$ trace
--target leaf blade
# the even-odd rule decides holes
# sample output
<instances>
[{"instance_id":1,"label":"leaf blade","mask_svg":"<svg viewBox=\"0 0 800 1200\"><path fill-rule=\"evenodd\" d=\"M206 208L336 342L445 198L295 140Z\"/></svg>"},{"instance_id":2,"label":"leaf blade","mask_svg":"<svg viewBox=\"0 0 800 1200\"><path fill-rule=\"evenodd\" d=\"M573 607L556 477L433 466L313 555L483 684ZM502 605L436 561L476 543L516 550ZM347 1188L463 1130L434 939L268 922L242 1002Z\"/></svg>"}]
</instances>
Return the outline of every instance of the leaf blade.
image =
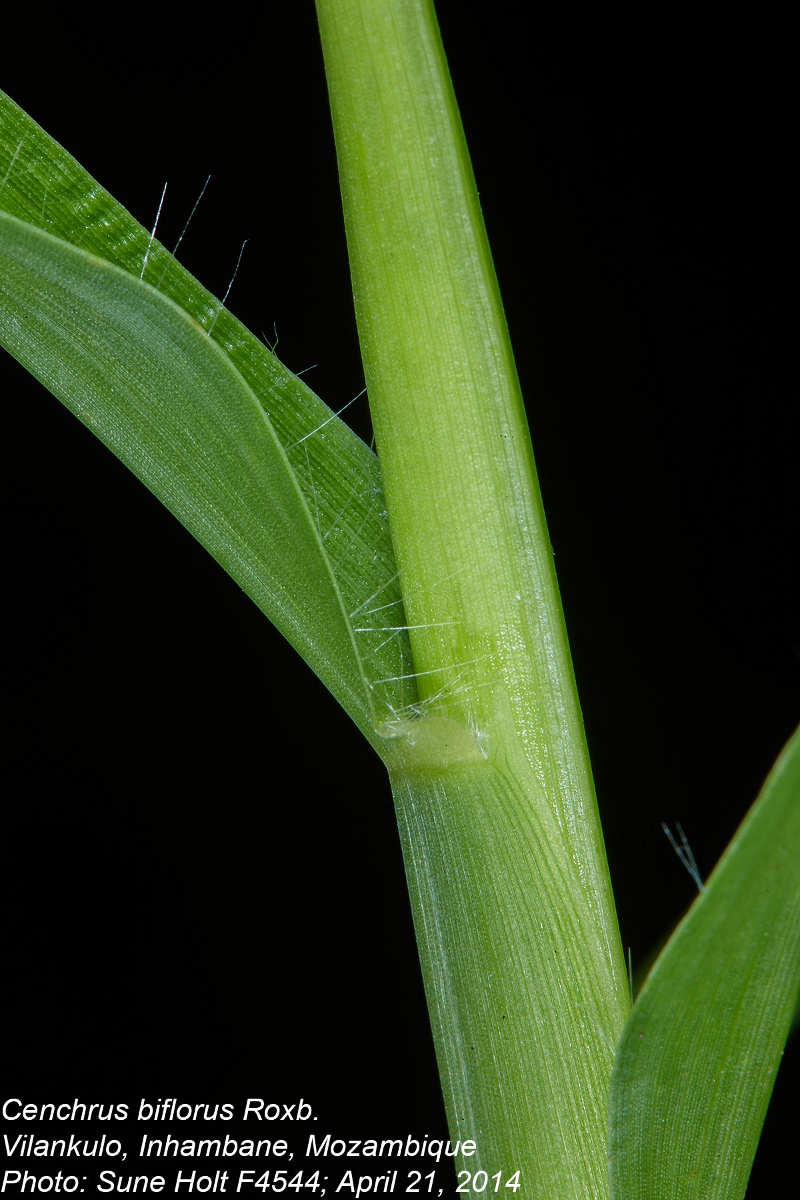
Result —
<instances>
[{"instance_id":1,"label":"leaf blade","mask_svg":"<svg viewBox=\"0 0 800 1200\"><path fill-rule=\"evenodd\" d=\"M0 301L0 328L12 353L94 431L170 509L254 599L325 680L357 722L368 729L370 722L364 684L348 621L317 532L284 453L255 397L224 355L187 314L159 293L117 268L13 218L0 214L0 259L3 283Z\"/></svg>"},{"instance_id":2,"label":"leaf blade","mask_svg":"<svg viewBox=\"0 0 800 1200\"><path fill-rule=\"evenodd\" d=\"M346 685L338 667L313 648L321 630L307 620L304 632L297 623L276 621L382 754L390 753L388 742L374 730L416 699L401 593L376 457L328 407L183 268L115 199L8 97L0 91L0 210L53 237L52 248L59 242L119 269L144 290L152 280L152 289L177 306L195 326L194 332L218 348L266 415L276 442L280 445L314 524L344 609L367 698L356 702L350 671ZM94 420L85 404L70 405L91 428ZM127 464L138 474L132 459Z\"/></svg>"},{"instance_id":3,"label":"leaf blade","mask_svg":"<svg viewBox=\"0 0 800 1200\"><path fill-rule=\"evenodd\" d=\"M642 990L620 1040L612 1078L609 1145L613 1200L736 1200L743 1197L782 1051L800 991L800 729L780 756L761 793L700 896L667 945Z\"/></svg>"}]
</instances>

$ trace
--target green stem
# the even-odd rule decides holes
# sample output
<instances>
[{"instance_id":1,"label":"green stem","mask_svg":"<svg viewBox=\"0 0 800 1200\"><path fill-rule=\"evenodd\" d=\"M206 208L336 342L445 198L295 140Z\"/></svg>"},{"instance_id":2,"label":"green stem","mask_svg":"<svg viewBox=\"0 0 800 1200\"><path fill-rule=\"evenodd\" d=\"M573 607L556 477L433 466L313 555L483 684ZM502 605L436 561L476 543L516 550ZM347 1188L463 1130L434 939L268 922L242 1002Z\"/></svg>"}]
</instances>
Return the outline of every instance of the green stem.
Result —
<instances>
[{"instance_id":1,"label":"green stem","mask_svg":"<svg viewBox=\"0 0 800 1200\"><path fill-rule=\"evenodd\" d=\"M432 5L426 0L317 0L336 140L359 334L420 697L412 709L396 711L384 726L423 967L453 1137L475 1137L486 1170L523 1170L527 1194L566 1200L606 1195L606 1104L613 1053L630 1001L563 617L521 396L475 186Z\"/></svg>"}]
</instances>

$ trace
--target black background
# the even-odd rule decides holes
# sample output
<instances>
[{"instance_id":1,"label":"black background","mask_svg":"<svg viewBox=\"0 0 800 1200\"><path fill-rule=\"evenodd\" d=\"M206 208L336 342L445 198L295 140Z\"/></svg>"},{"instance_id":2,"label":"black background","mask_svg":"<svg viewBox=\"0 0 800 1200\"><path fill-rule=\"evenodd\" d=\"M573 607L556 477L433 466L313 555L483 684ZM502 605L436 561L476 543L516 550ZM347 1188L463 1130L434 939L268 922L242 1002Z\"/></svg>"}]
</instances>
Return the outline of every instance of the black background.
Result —
<instances>
[{"instance_id":1,"label":"black background","mask_svg":"<svg viewBox=\"0 0 800 1200\"><path fill-rule=\"evenodd\" d=\"M6 672L11 692L3 883L9 1092L29 1099L308 1098L350 1136L445 1130L389 792L382 768L333 700L237 588L144 489L64 410L5 356L0 364L6 438ZM520 4L475 21L468 5L443 0L438 8L517 355L560 579L626 946L640 966L692 900L693 886L664 839L660 821L682 821L704 875L713 867L798 718L800 695L797 466L789 372L783 102L778 30L692 21L533 16ZM221 10L212 22L186 11L172 28L155 9L112 27L29 28L31 52L3 62L2 86L149 227L165 180L170 181L158 234L172 245L209 171L213 178L180 251L183 262L216 294L224 293L244 238L250 238L228 306L277 350L336 409L362 389L335 166L313 4L262 5L255 26ZM789 1115L798 1107L798 1039L788 1049L748 1196L770 1195L789 1159ZM368 441L369 417L361 400L346 415Z\"/></svg>"}]
</instances>

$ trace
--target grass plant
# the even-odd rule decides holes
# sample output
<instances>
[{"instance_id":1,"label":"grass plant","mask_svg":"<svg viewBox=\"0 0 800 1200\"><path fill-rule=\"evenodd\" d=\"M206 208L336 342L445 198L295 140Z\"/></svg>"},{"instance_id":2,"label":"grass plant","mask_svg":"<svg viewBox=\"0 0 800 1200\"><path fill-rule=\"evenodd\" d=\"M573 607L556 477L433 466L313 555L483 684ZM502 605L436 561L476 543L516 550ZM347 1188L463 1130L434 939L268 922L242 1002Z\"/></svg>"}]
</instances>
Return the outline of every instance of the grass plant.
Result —
<instances>
[{"instance_id":1,"label":"grass plant","mask_svg":"<svg viewBox=\"0 0 800 1200\"><path fill-rule=\"evenodd\" d=\"M477 1136L485 1169L521 1169L534 1196L743 1196L750 1158L797 992L797 784L788 761L649 985L635 1011L648 1027L627 1023L628 993L552 566L504 324L429 8L424 3L387 7L395 22L371 21L359 5L324 3L320 11L338 142L362 347L381 456L381 474L366 449L207 294L177 268L150 234L90 187L46 144L9 107L4 111L5 247L6 339L11 349L80 414L176 513L297 646L382 756L393 782L441 1072L454 1136ZM752 991L717 994L746 920L753 922L736 979L756 973ZM612 1060L619 1045L611 1103L612 1193L606 1179L606 1135ZM752 1077L742 1093L723 1079L742 1070ZM688 1045L704 1065L684 1080ZM720 1046L712 1035L721 1024L741 1033ZM675 996L690 997L689 1015L673 1013ZM720 949L722 964L710 973L708 943ZM665 1122L678 1133L675 1146L661 1136ZM783 885L763 891L764 870Z\"/></svg>"}]
</instances>

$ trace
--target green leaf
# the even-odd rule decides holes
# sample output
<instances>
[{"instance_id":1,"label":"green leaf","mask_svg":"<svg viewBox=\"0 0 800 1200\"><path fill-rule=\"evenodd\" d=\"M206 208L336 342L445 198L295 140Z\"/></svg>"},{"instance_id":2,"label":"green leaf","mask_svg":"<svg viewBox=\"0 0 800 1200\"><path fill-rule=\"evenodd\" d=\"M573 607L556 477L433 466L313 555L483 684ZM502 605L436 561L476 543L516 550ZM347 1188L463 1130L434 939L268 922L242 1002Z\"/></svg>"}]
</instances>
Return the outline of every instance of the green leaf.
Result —
<instances>
[{"instance_id":1,"label":"green leaf","mask_svg":"<svg viewBox=\"0 0 800 1200\"><path fill-rule=\"evenodd\" d=\"M610 1109L610 1166L613 1200L738 1200L743 1197L776 1074L800 989L800 729L780 756L761 793L706 886L660 956L639 997L620 1041L613 1074Z\"/></svg>"},{"instance_id":2,"label":"green leaf","mask_svg":"<svg viewBox=\"0 0 800 1200\"><path fill-rule=\"evenodd\" d=\"M0 93L0 341L83 421L148 485L223 565L302 654L380 751L391 754L389 742L375 732L415 700L404 614L376 459L373 453L67 154L7 97Z\"/></svg>"},{"instance_id":3,"label":"green leaf","mask_svg":"<svg viewBox=\"0 0 800 1200\"><path fill-rule=\"evenodd\" d=\"M520 1172L525 1195L556 1200L607 1200L606 1131L608 1091L620 1018L607 947L597 935L597 917L584 904L579 862L570 864L552 854L552 832L546 820L531 819L534 785L507 765L463 758L442 770L441 753L433 765L391 773L424 978L452 1139L473 1139L477 1146L474 1156L457 1158L456 1169Z\"/></svg>"},{"instance_id":4,"label":"green leaf","mask_svg":"<svg viewBox=\"0 0 800 1200\"><path fill-rule=\"evenodd\" d=\"M418 677L420 721L408 722L392 781L452 1140L474 1138L478 1154L459 1166L520 1169L529 1195L576 1200L607 1195L606 1121L613 1054L630 1007L627 982L566 633L519 385L472 171L431 0L316 0L335 136L359 336Z\"/></svg>"}]
</instances>

